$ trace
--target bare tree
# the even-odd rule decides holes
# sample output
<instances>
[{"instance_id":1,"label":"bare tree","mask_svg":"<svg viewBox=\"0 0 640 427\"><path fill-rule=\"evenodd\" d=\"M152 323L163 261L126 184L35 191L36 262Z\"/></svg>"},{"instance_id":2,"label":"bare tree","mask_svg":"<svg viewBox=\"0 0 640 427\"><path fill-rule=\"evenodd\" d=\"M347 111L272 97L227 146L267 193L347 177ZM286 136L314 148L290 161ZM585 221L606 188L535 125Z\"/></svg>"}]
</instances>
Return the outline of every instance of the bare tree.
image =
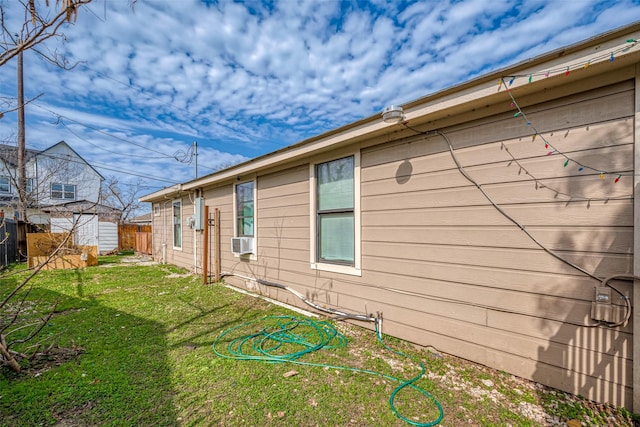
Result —
<instances>
[{"instance_id":1,"label":"bare tree","mask_svg":"<svg viewBox=\"0 0 640 427\"><path fill-rule=\"evenodd\" d=\"M58 55L56 50L49 56L37 50L36 46L51 38L58 37L64 39L64 35L59 32L62 26L74 22L81 6L88 4L93 0L56 0L54 8L50 7L49 0L45 0L44 6L38 0L14 0L12 8L0 3L0 47L0 66L5 64L11 59L17 56L17 94L15 108L9 103L9 111L16 110L18 117L18 131L17 168L18 176L16 189L18 194L18 211L22 219L26 216L27 198L26 156L25 123L24 113L25 106L23 76L23 52L32 49L48 61L62 68L70 68L64 56ZM8 10L14 12L10 20L7 15ZM15 16L22 16L22 19L16 19Z\"/></svg>"},{"instance_id":2,"label":"bare tree","mask_svg":"<svg viewBox=\"0 0 640 427\"><path fill-rule=\"evenodd\" d=\"M61 238L52 243L53 249L48 256L45 262L40 264L10 292L2 297L0 301L0 347L0 366L6 366L15 372L21 372L23 367L22 362L31 360L41 354L44 346L41 342L30 344L32 340L36 338L55 312L55 307L47 308L45 314L37 320L29 321L26 312L32 309L27 299L32 289L31 280L52 260L60 254L69 243L72 233L60 234ZM48 350L52 348L54 344L50 344Z\"/></svg>"},{"instance_id":3,"label":"bare tree","mask_svg":"<svg viewBox=\"0 0 640 427\"><path fill-rule=\"evenodd\" d=\"M6 18L6 6L0 3L0 24L2 32L0 45L3 49L0 53L0 67L20 53L32 48L46 40L55 37L64 37L59 31L65 25L75 22L79 10L81 6L91 3L94 0L55 0L55 12L52 16L47 13L50 1L45 0L45 11L42 10L41 3L34 0L12 0L12 7L18 7L22 9L24 14L24 20L20 28L11 28Z\"/></svg>"},{"instance_id":4,"label":"bare tree","mask_svg":"<svg viewBox=\"0 0 640 427\"><path fill-rule=\"evenodd\" d=\"M3 146L4 153L0 153L0 186L7 188L12 185L18 190L18 211L25 211L27 206L36 204L41 197L53 196L54 187L47 188L37 187L37 182L51 182L47 179L35 180L30 185L26 170L28 166L28 162L24 130L24 108L25 104L22 85L22 54L29 50L35 51L49 61L64 68L70 68L66 60L55 52L46 56L36 49L38 45L52 38L64 39L61 29L76 21L80 7L90 4L92 0L11 0L0 2L0 68L15 57L18 61L18 95L15 101L7 98L0 99L0 104L4 111L0 111L0 120L6 112L14 111L18 113L18 128L17 147ZM39 336L42 329L54 313L55 307L45 309L46 314L35 322L30 322L26 313L28 309L27 299L31 290L31 281L47 263L64 251L73 235L73 230L77 224L77 220L69 232L56 244L44 263L39 265L12 290L4 295L0 295L0 367L7 366L18 373L22 368L21 360L29 360L38 355L43 347L41 343L30 344ZM50 166L44 170L53 177L60 173L68 175L75 168L70 162L58 161L59 166ZM15 204L10 195L8 202ZM15 159L11 156L12 151L15 155ZM13 19L17 16L23 18Z\"/></svg>"},{"instance_id":5,"label":"bare tree","mask_svg":"<svg viewBox=\"0 0 640 427\"><path fill-rule=\"evenodd\" d=\"M140 208L139 195L142 189L142 181L139 180L134 183L130 184L121 183L117 177L111 176L103 183L101 191L101 203L107 206L117 209L121 211L120 223L125 223L134 216Z\"/></svg>"}]
</instances>

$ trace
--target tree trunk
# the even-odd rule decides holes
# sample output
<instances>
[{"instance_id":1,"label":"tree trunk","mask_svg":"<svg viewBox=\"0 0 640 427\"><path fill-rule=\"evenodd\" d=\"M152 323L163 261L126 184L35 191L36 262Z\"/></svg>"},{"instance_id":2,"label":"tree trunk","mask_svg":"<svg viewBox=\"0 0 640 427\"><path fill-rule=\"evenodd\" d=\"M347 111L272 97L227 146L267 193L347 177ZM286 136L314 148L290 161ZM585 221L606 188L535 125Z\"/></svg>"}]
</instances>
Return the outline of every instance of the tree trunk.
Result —
<instances>
[{"instance_id":1,"label":"tree trunk","mask_svg":"<svg viewBox=\"0 0 640 427\"><path fill-rule=\"evenodd\" d=\"M20 365L11 354L6 347L4 336L0 335L0 353L2 356L2 363L8 366L17 373L21 372L21 367Z\"/></svg>"}]
</instances>

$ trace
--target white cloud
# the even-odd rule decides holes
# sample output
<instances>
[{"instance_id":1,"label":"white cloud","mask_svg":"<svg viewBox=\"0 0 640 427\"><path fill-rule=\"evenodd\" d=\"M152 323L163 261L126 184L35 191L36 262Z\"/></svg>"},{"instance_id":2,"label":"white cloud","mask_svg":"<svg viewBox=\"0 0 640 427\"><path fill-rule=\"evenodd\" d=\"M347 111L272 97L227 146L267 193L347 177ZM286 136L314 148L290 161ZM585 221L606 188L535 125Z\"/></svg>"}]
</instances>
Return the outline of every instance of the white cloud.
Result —
<instances>
[{"instance_id":1,"label":"white cloud","mask_svg":"<svg viewBox=\"0 0 640 427\"><path fill-rule=\"evenodd\" d=\"M31 55L24 56L28 63L27 92L30 96L45 93L36 103L77 122L65 121L82 138L121 154L108 153L72 135L67 127L54 125L55 115L29 106L29 143L50 145L63 138L93 161L152 176L162 173L177 181L192 178L191 166L179 164L169 157L176 151L187 150L194 139L200 144L199 158L214 169L277 149L379 111L384 105L406 102L501 67L592 36L640 19L640 6L633 1L593 0L562 2L552 0L510 1L473 0L442 2L414 2L405 6L395 2L277 1L271 4L222 1L209 4L196 0L137 2L133 12L124 1L98 1L80 15L76 24L64 30L69 40L63 47L49 42L49 48L62 47L72 60L84 62L72 71L61 71ZM15 67L11 62L2 69L0 98L15 93ZM9 114L0 121L0 136L12 135L16 119ZM151 153L150 148L168 154L167 160L133 157ZM99 128L102 134L83 125ZM124 141L139 143L148 150Z\"/></svg>"}]
</instances>

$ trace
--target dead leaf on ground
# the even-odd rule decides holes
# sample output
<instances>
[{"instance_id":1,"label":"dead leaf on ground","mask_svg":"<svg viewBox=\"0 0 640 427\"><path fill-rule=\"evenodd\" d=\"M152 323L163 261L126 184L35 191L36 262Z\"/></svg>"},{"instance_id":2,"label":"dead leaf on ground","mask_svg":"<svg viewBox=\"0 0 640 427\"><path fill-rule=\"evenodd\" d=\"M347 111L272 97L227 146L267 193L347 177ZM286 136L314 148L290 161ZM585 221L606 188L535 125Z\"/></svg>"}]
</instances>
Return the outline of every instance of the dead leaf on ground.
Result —
<instances>
[{"instance_id":1,"label":"dead leaf on ground","mask_svg":"<svg viewBox=\"0 0 640 427\"><path fill-rule=\"evenodd\" d=\"M298 375L298 372L294 370L287 372L282 376L286 378Z\"/></svg>"}]
</instances>

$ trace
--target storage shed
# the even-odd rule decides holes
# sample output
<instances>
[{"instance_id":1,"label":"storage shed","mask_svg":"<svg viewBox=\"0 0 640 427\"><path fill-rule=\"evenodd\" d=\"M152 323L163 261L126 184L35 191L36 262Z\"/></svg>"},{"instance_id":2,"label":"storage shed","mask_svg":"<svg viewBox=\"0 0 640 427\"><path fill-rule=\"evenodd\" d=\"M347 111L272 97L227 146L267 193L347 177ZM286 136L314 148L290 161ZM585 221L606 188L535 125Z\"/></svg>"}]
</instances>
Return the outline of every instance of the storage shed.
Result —
<instances>
[{"instance_id":1,"label":"storage shed","mask_svg":"<svg viewBox=\"0 0 640 427\"><path fill-rule=\"evenodd\" d=\"M74 232L73 241L75 245L98 246L98 253L105 253L118 249L118 222L120 215L120 210L111 207L86 201L75 201L41 209L50 215L51 232L56 233Z\"/></svg>"}]
</instances>

